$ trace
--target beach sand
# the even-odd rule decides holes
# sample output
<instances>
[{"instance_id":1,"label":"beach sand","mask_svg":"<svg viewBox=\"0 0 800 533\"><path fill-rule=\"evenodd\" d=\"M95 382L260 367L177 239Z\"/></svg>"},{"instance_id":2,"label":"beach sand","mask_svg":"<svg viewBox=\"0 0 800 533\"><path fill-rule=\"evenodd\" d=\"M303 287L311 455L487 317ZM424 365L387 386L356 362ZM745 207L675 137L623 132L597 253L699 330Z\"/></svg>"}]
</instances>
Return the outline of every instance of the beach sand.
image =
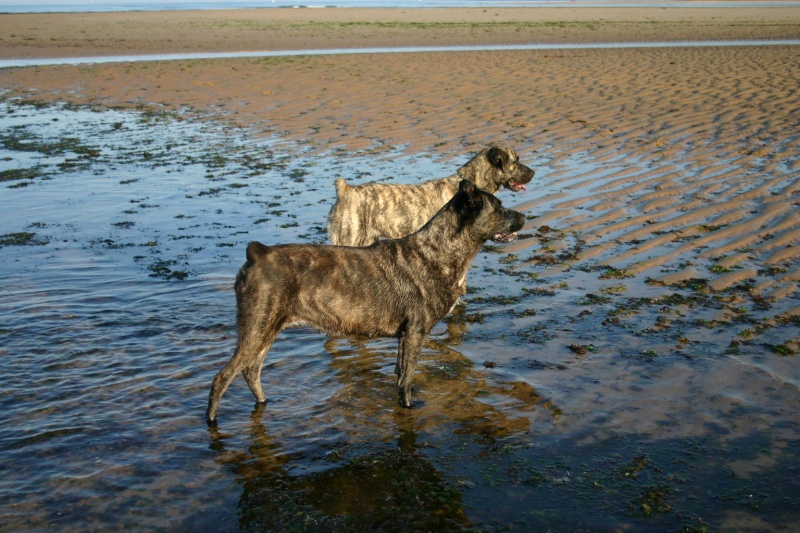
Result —
<instances>
[{"instance_id":1,"label":"beach sand","mask_svg":"<svg viewBox=\"0 0 800 533\"><path fill-rule=\"evenodd\" d=\"M452 159L454 170L488 142L508 143L538 173L516 206L536 215L527 228L546 226L578 234L583 243L581 261L612 267L656 284L703 277L715 291L746 283L752 295L777 301L797 293L800 250L800 106L798 46L761 46L402 53L193 60L15 68L0 71L5 97L190 113L251 128L254 135L277 135L307 151L382 155L396 148ZM770 7L727 9L592 8L412 10L290 9L200 12L0 15L0 57L56 57L254 50L472 44L800 39L800 9ZM507 246L512 252L538 245L535 238Z\"/></svg>"},{"instance_id":2,"label":"beach sand","mask_svg":"<svg viewBox=\"0 0 800 533\"><path fill-rule=\"evenodd\" d=\"M669 9L654 7L564 7L551 8L371 9L268 9L113 13L77 13L0 15L0 58L43 57L69 57L180 52L214 52L483 44L728 40L767 39L797 39L800 35L800 11L795 7L724 8L701 8Z\"/></svg>"}]
</instances>

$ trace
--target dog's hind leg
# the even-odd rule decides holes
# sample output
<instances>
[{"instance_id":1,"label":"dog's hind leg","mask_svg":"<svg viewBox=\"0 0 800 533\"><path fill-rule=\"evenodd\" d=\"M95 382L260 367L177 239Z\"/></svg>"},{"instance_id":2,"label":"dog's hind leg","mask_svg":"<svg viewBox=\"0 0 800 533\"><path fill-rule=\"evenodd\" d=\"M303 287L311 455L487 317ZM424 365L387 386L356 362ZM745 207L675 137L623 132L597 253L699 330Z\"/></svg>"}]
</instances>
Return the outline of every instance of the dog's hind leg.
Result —
<instances>
[{"instance_id":1,"label":"dog's hind leg","mask_svg":"<svg viewBox=\"0 0 800 533\"><path fill-rule=\"evenodd\" d=\"M258 357L254 358L249 365L242 370L242 374L255 398L257 404L266 404L267 398L262 388L261 381L261 373L264 361L268 352L277 336L277 330L275 333L267 336L264 340L265 345L261 349Z\"/></svg>"},{"instance_id":2,"label":"dog's hind leg","mask_svg":"<svg viewBox=\"0 0 800 533\"><path fill-rule=\"evenodd\" d=\"M327 227L329 238L334 245L352 246L354 239L359 229L352 227L354 216L358 208L358 204L353 202L350 193L351 187L341 178L337 178L334 183L336 191L337 199L329 212L327 222Z\"/></svg>"},{"instance_id":3,"label":"dog's hind leg","mask_svg":"<svg viewBox=\"0 0 800 533\"><path fill-rule=\"evenodd\" d=\"M219 403L222 396L236 375L241 370L242 362L244 356L242 350L241 352L238 346L236 352L232 358L214 377L209 395L206 417L207 423L211 425L215 424Z\"/></svg>"},{"instance_id":4,"label":"dog's hind leg","mask_svg":"<svg viewBox=\"0 0 800 533\"><path fill-rule=\"evenodd\" d=\"M332 244L344 246L366 246L378 240L379 235L373 236L367 234L371 225L367 222L370 216L368 209L360 202L358 197L354 198L348 186L340 178L337 182L337 200L329 213L327 221L327 227L329 238ZM342 190L339 186L339 182L345 185Z\"/></svg>"},{"instance_id":5,"label":"dog's hind leg","mask_svg":"<svg viewBox=\"0 0 800 533\"><path fill-rule=\"evenodd\" d=\"M331 220L328 225L328 231L331 242L335 245L348 246L364 246L372 242L365 242L365 238L364 234L365 230L356 216L346 214L345 208L341 208L342 213L337 213Z\"/></svg>"},{"instance_id":6,"label":"dog's hind leg","mask_svg":"<svg viewBox=\"0 0 800 533\"><path fill-rule=\"evenodd\" d=\"M410 408L412 406L411 393L411 386L416 365L417 359L420 353L422 345L427 335L417 330L406 328L400 335L398 350L398 358L396 367L396 371L398 378L398 384L399 402L402 407Z\"/></svg>"},{"instance_id":7,"label":"dog's hind leg","mask_svg":"<svg viewBox=\"0 0 800 533\"><path fill-rule=\"evenodd\" d=\"M230 361L217 373L212 382L206 415L207 423L215 424L220 399L237 374L241 371L251 390L256 398L257 402L262 403L266 401L260 382L261 367L268 351L277 336L279 329L275 328L273 333L271 328L268 334L263 333L251 336L241 336L234 354Z\"/></svg>"}]
</instances>

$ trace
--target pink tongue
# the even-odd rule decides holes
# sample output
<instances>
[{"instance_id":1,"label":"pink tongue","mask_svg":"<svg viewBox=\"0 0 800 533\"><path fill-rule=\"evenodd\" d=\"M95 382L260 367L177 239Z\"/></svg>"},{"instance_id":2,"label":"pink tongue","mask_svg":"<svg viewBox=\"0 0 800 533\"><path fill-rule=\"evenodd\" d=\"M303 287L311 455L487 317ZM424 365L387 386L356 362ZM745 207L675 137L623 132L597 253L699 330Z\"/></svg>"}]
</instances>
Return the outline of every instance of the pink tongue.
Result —
<instances>
[{"instance_id":1,"label":"pink tongue","mask_svg":"<svg viewBox=\"0 0 800 533\"><path fill-rule=\"evenodd\" d=\"M520 184L512 181L510 184L513 191L526 191L526 187L524 184Z\"/></svg>"},{"instance_id":2,"label":"pink tongue","mask_svg":"<svg viewBox=\"0 0 800 533\"><path fill-rule=\"evenodd\" d=\"M493 240L496 242L504 243L512 241L517 239L517 233L505 234L498 233L494 235Z\"/></svg>"}]
</instances>

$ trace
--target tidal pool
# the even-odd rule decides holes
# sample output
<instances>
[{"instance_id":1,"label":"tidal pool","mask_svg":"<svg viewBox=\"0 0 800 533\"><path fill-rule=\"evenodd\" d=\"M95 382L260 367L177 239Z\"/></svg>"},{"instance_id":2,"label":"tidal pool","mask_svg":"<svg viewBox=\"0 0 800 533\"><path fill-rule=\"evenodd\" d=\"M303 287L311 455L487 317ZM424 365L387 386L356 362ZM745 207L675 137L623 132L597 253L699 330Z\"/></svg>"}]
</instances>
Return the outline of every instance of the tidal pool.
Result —
<instances>
[{"instance_id":1,"label":"tidal pool","mask_svg":"<svg viewBox=\"0 0 800 533\"><path fill-rule=\"evenodd\" d=\"M243 379L237 378L222 400L219 428L208 429L203 418L211 378L231 356L235 343L233 281L248 242L322 242L336 176L359 182L382 179L409 183L450 174L472 154L454 154L449 158L391 150L313 154L281 140L251 138L248 132L171 115L32 105L4 100L0 105L3 126L0 149L0 353L3 358L0 531L113 529L230 531L593 530L768 530L800 526L799 377L794 351L800 322L788 311L799 303L795 295L774 303L751 297L746 286L712 292L699 278L666 287L585 258L582 235L543 217L557 204L587 196L589 188L613 184L615 173L597 171L590 184L578 185L592 167L581 153L536 167L537 175L525 196L499 193L505 204L525 209L530 220L517 243L485 247L471 270L464 306L435 328L418 366L414 410L397 408L393 371L397 341L328 337L310 329L285 330L270 351L262 377L270 403L257 409Z\"/></svg>"}]
</instances>

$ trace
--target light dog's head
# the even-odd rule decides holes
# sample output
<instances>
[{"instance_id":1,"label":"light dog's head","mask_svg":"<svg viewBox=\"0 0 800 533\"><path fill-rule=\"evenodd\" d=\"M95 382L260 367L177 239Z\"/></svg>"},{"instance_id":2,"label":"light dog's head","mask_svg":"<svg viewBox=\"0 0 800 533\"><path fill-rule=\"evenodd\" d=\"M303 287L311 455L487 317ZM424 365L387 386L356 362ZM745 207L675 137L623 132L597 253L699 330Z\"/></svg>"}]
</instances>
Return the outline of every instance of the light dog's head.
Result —
<instances>
[{"instance_id":1,"label":"light dog's head","mask_svg":"<svg viewBox=\"0 0 800 533\"><path fill-rule=\"evenodd\" d=\"M494 194L502 187L506 188L514 192L526 191L526 186L531 180L535 173L532 169L521 163L515 151L503 145L497 144L491 144L485 148L458 170L458 175L463 179L470 180L480 188Z\"/></svg>"}]
</instances>

